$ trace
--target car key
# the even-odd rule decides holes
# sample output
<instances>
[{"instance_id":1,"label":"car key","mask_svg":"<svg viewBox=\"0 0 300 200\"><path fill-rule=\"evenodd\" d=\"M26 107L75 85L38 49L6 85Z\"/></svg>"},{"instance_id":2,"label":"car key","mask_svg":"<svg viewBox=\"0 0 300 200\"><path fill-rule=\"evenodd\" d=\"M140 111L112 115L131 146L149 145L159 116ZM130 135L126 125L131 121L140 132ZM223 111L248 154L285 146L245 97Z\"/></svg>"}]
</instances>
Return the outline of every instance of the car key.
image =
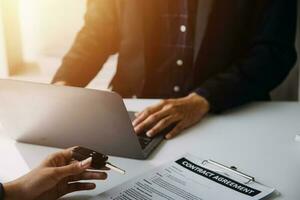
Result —
<instances>
[{"instance_id":1,"label":"car key","mask_svg":"<svg viewBox=\"0 0 300 200\"><path fill-rule=\"evenodd\" d=\"M73 159L78 161L82 161L90 157L92 158L92 162L91 167L96 170L99 170L105 167L115 171L124 175L125 174L125 170L119 168L112 164L108 162L108 156L86 148L82 147L75 147L77 148L73 149Z\"/></svg>"}]
</instances>

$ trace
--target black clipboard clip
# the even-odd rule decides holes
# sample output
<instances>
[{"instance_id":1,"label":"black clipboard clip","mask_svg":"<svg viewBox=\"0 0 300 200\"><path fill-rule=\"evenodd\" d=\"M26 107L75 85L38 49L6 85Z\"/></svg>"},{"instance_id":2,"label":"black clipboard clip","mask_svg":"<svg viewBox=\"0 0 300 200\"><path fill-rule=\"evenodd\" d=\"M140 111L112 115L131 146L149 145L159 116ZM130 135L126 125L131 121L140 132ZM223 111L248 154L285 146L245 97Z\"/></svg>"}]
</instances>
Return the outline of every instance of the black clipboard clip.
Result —
<instances>
[{"instance_id":1,"label":"black clipboard clip","mask_svg":"<svg viewBox=\"0 0 300 200\"><path fill-rule=\"evenodd\" d=\"M216 166L224 170L230 171L231 172L244 178L248 180L248 181L243 184L249 184L253 182L255 182L255 177L248 175L240 171L238 171L237 167L233 166L229 167L220 163L217 162L210 159L208 160L204 160L202 163L202 165L206 165L209 164Z\"/></svg>"}]
</instances>

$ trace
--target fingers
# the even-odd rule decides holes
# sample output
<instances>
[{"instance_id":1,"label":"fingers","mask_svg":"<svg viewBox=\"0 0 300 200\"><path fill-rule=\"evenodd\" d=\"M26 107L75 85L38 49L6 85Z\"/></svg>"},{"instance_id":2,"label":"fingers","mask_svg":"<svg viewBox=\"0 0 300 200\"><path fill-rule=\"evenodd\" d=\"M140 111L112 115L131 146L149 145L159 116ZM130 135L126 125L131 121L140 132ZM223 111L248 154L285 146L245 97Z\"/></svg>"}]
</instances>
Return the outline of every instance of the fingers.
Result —
<instances>
[{"instance_id":1,"label":"fingers","mask_svg":"<svg viewBox=\"0 0 300 200\"><path fill-rule=\"evenodd\" d=\"M60 152L57 153L60 154L65 157L66 162L71 162L73 158L73 150L78 147L73 147L66 149Z\"/></svg>"},{"instance_id":2,"label":"fingers","mask_svg":"<svg viewBox=\"0 0 300 200\"><path fill-rule=\"evenodd\" d=\"M158 104L147 108L143 111L140 113L136 114L137 118L133 121L133 126L136 126L143 121L150 115L162 109L165 103L165 101L163 101Z\"/></svg>"},{"instance_id":3,"label":"fingers","mask_svg":"<svg viewBox=\"0 0 300 200\"><path fill-rule=\"evenodd\" d=\"M59 167L55 168L56 174L60 180L61 179L62 179L69 176L81 174L83 172L87 169L90 168L92 162L92 158L89 158L85 160L80 162L75 162L71 164L61 167Z\"/></svg>"},{"instance_id":4,"label":"fingers","mask_svg":"<svg viewBox=\"0 0 300 200\"><path fill-rule=\"evenodd\" d=\"M179 121L179 117L169 116L159 121L154 127L145 134L149 137L153 137L159 133L172 124L178 121Z\"/></svg>"},{"instance_id":5,"label":"fingers","mask_svg":"<svg viewBox=\"0 0 300 200\"><path fill-rule=\"evenodd\" d=\"M174 129L165 136L166 139L171 139L173 138L182 132L184 129L185 128L184 123L182 120L181 122L176 125Z\"/></svg>"},{"instance_id":6,"label":"fingers","mask_svg":"<svg viewBox=\"0 0 300 200\"><path fill-rule=\"evenodd\" d=\"M69 148L55 153L51 155L50 156L51 161L53 159L57 159L55 158L61 157L65 159L65 162L71 162L73 154L73 150L77 147L71 147L73 148Z\"/></svg>"},{"instance_id":7,"label":"fingers","mask_svg":"<svg viewBox=\"0 0 300 200\"><path fill-rule=\"evenodd\" d=\"M103 180L107 179L107 174L104 172L84 172L81 174L70 177L69 182L72 182L84 180Z\"/></svg>"},{"instance_id":8,"label":"fingers","mask_svg":"<svg viewBox=\"0 0 300 200\"><path fill-rule=\"evenodd\" d=\"M50 155L41 163L40 167L59 167L64 166L72 161L73 152L72 150L76 147L72 147L74 148L71 148L61 151L55 153Z\"/></svg>"},{"instance_id":9,"label":"fingers","mask_svg":"<svg viewBox=\"0 0 300 200\"><path fill-rule=\"evenodd\" d=\"M93 183L86 183L74 182L76 183L72 183L68 184L66 191L65 190L64 195L70 193L78 191L88 190L92 190L96 188L96 185Z\"/></svg>"},{"instance_id":10,"label":"fingers","mask_svg":"<svg viewBox=\"0 0 300 200\"><path fill-rule=\"evenodd\" d=\"M142 112L138 112L134 113L134 114L136 118L139 117Z\"/></svg>"},{"instance_id":11,"label":"fingers","mask_svg":"<svg viewBox=\"0 0 300 200\"><path fill-rule=\"evenodd\" d=\"M171 110L163 109L150 115L143 121L138 124L138 125L134 127L136 133L138 134L148 129L152 126L157 123L162 119L169 115Z\"/></svg>"}]
</instances>

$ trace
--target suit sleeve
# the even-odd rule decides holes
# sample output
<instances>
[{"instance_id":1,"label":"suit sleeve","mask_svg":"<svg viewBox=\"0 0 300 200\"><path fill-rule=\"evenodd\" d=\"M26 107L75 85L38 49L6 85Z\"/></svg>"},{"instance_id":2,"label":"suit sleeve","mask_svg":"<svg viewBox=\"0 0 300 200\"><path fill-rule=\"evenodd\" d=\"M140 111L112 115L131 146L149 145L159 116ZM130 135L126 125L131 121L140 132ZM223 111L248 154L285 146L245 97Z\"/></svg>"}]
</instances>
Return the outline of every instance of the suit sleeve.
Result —
<instances>
[{"instance_id":1,"label":"suit sleeve","mask_svg":"<svg viewBox=\"0 0 300 200\"><path fill-rule=\"evenodd\" d=\"M84 26L78 34L72 47L65 56L61 65L52 82L62 81L66 81L68 85L84 87L95 77L109 56L117 52L119 45L118 22L118 18L116 6L116 2L113 0L89 0L87 4L87 11L85 15L85 22Z\"/></svg>"},{"instance_id":2,"label":"suit sleeve","mask_svg":"<svg viewBox=\"0 0 300 200\"><path fill-rule=\"evenodd\" d=\"M204 82L196 91L200 95L205 97L210 102L213 112L221 112L226 110L246 103L251 101L260 100L264 96L269 93L284 80L294 65L296 60L295 40L297 11L297 0L270 0L266 8L260 25L256 33L253 38L251 45L245 56L239 59L227 70Z\"/></svg>"}]
</instances>

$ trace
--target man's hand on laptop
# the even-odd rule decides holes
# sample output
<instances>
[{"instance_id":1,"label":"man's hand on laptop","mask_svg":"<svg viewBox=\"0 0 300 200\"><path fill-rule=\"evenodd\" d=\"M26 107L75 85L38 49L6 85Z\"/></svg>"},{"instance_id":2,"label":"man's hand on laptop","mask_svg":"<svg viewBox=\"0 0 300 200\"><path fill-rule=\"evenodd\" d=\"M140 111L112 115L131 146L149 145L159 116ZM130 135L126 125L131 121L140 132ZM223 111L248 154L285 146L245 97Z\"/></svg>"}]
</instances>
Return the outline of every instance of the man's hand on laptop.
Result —
<instances>
[{"instance_id":1,"label":"man's hand on laptop","mask_svg":"<svg viewBox=\"0 0 300 200\"><path fill-rule=\"evenodd\" d=\"M176 125L170 132L166 134L165 138L170 139L176 136L181 133L184 129L188 128L199 122L208 112L210 108L208 101L194 92L186 97L177 99L164 100L158 104L147 108L143 111L136 114L137 118L133 121L133 125L136 133L139 134L146 130L148 130L146 134L149 138L154 136L164 129L175 123Z\"/></svg>"}]
</instances>

